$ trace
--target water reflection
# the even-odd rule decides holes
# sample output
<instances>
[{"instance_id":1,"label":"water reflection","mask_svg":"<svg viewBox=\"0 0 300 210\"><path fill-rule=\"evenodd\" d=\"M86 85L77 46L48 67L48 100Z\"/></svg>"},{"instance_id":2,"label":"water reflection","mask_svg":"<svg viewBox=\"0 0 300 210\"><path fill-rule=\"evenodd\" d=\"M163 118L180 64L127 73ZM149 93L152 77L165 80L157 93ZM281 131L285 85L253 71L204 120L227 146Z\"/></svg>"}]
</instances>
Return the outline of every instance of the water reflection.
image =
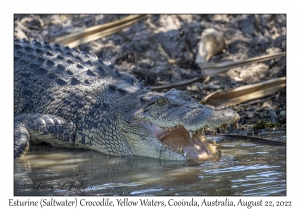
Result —
<instances>
[{"instance_id":1,"label":"water reflection","mask_svg":"<svg viewBox=\"0 0 300 210\"><path fill-rule=\"evenodd\" d=\"M14 185L15 195L228 195L286 195L286 150L285 146L262 145L244 140L234 141L224 139L218 140L224 154L221 160L217 162L193 163L188 163L173 161L161 161L154 159L142 157L125 158L121 157L111 157L92 151L57 148L51 146L39 145L32 146L29 154L22 159L15 160L15 181Z\"/></svg>"}]
</instances>

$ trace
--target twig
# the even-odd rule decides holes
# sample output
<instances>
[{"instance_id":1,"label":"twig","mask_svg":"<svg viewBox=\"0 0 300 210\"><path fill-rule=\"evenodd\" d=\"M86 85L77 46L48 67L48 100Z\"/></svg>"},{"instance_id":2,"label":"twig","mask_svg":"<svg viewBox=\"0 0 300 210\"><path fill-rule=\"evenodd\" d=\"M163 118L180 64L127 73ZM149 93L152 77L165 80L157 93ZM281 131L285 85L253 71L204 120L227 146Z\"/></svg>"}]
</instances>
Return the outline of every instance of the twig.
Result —
<instances>
[{"instance_id":1,"label":"twig","mask_svg":"<svg viewBox=\"0 0 300 210\"><path fill-rule=\"evenodd\" d=\"M202 79L203 79L204 75L207 76L212 76L217 75L217 74L240 66L247 65L251 63L260 62L270 60L281 57L286 55L286 52L282 52L280 53L275 53L267 55L260 56L244 60L232 61L226 61L222 63L202 63L203 65L201 68L202 75L194 79L189 80L177 83L161 86L154 86L150 89L155 90L159 90L172 88L187 85L192 83L197 82Z\"/></svg>"}]
</instances>

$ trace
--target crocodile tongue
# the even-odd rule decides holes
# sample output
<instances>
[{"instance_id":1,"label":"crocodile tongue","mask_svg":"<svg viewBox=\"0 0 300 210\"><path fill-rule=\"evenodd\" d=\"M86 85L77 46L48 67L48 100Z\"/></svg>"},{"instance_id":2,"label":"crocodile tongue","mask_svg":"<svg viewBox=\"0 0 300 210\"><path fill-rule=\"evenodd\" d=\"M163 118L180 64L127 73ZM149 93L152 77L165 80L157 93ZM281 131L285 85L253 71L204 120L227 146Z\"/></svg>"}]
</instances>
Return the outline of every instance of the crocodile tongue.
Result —
<instances>
[{"instance_id":1,"label":"crocodile tongue","mask_svg":"<svg viewBox=\"0 0 300 210\"><path fill-rule=\"evenodd\" d=\"M198 162L203 161L209 160L216 161L221 158L221 152L218 145L214 142L209 142L199 131L197 135L195 134L190 135L188 131L182 127L171 131L161 131L159 137L162 142L173 149L186 154L188 159L191 159Z\"/></svg>"}]
</instances>

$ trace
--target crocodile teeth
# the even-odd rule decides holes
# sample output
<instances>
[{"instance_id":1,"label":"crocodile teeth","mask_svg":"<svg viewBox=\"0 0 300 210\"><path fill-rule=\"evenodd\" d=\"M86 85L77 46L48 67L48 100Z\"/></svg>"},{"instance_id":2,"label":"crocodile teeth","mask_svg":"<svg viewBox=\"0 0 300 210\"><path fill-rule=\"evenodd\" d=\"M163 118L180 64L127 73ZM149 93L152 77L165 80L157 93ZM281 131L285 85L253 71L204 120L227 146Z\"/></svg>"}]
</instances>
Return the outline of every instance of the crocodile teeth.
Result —
<instances>
[{"instance_id":1,"label":"crocodile teeth","mask_svg":"<svg viewBox=\"0 0 300 210\"><path fill-rule=\"evenodd\" d=\"M226 123L225 125L224 123L221 128L225 131L226 131L227 127Z\"/></svg>"},{"instance_id":2,"label":"crocodile teeth","mask_svg":"<svg viewBox=\"0 0 300 210\"><path fill-rule=\"evenodd\" d=\"M181 146L179 149L180 154L181 153L183 153L183 148Z\"/></svg>"},{"instance_id":3,"label":"crocodile teeth","mask_svg":"<svg viewBox=\"0 0 300 210\"><path fill-rule=\"evenodd\" d=\"M213 128L213 133L215 136L217 132L217 128Z\"/></svg>"},{"instance_id":4,"label":"crocodile teeth","mask_svg":"<svg viewBox=\"0 0 300 210\"><path fill-rule=\"evenodd\" d=\"M189 132L189 135L192 140L193 137L193 133L191 132Z\"/></svg>"},{"instance_id":5,"label":"crocodile teeth","mask_svg":"<svg viewBox=\"0 0 300 210\"><path fill-rule=\"evenodd\" d=\"M199 129L196 133L196 136L201 136L202 134L202 133Z\"/></svg>"},{"instance_id":6,"label":"crocodile teeth","mask_svg":"<svg viewBox=\"0 0 300 210\"><path fill-rule=\"evenodd\" d=\"M234 122L234 127L237 129L239 127L239 123L237 121L235 124Z\"/></svg>"},{"instance_id":7,"label":"crocodile teeth","mask_svg":"<svg viewBox=\"0 0 300 210\"><path fill-rule=\"evenodd\" d=\"M201 135L205 136L205 135L207 128L203 128L202 130L201 128Z\"/></svg>"},{"instance_id":8,"label":"crocodile teeth","mask_svg":"<svg viewBox=\"0 0 300 210\"><path fill-rule=\"evenodd\" d=\"M184 153L184 157L187 157L187 153L185 151Z\"/></svg>"}]
</instances>

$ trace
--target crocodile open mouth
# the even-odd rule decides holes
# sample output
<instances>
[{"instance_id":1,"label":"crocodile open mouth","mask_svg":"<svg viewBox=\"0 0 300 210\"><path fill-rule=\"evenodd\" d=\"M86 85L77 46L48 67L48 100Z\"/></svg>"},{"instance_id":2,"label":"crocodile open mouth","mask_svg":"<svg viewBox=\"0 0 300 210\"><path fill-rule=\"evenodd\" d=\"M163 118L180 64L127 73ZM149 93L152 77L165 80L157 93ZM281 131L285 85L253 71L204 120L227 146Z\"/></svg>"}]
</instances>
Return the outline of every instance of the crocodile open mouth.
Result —
<instances>
[{"instance_id":1,"label":"crocodile open mouth","mask_svg":"<svg viewBox=\"0 0 300 210\"><path fill-rule=\"evenodd\" d=\"M210 160L213 161L218 161L221 157L221 151L218 144L216 144L216 141L208 141L204 135L204 129L200 129L196 131L188 131L181 125L175 126L171 128L165 128L159 127L153 124L147 127L163 144L167 146L171 149L180 153L181 153L189 160L197 161L197 162ZM225 124L221 129L226 129ZM217 129L213 129L214 134Z\"/></svg>"}]
</instances>

